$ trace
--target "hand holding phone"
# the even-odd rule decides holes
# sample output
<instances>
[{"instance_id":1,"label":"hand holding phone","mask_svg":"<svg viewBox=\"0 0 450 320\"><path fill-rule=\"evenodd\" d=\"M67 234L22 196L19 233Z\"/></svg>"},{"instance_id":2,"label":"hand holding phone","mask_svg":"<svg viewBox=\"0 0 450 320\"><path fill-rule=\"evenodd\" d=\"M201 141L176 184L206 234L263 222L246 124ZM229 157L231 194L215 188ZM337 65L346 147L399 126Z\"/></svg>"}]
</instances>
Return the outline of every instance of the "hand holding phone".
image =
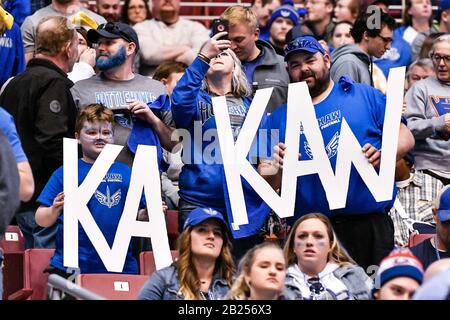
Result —
<instances>
[{"instance_id":1,"label":"hand holding phone","mask_svg":"<svg viewBox=\"0 0 450 320\"><path fill-rule=\"evenodd\" d=\"M213 20L212 31L213 35L214 35L220 32L229 32L229 21L224 19L215 19ZM229 40L228 35L228 34L224 36L216 40Z\"/></svg>"}]
</instances>

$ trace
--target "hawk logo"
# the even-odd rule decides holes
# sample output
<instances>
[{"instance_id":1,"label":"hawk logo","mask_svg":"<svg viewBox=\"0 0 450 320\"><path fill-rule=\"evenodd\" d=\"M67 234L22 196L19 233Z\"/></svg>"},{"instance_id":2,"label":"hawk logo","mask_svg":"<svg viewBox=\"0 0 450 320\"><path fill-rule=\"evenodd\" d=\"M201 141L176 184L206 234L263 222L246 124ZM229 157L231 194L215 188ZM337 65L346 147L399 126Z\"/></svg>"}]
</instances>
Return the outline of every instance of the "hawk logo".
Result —
<instances>
[{"instance_id":1,"label":"hawk logo","mask_svg":"<svg viewBox=\"0 0 450 320\"><path fill-rule=\"evenodd\" d=\"M121 190L116 191L113 195L110 195L109 185L108 187L107 185L106 191L106 195L97 190L96 189L95 196L99 203L110 208L116 205L120 202L121 196Z\"/></svg>"},{"instance_id":2,"label":"hawk logo","mask_svg":"<svg viewBox=\"0 0 450 320\"><path fill-rule=\"evenodd\" d=\"M210 208L205 209L207 208L203 209L204 212L209 215L214 216L218 214L218 212Z\"/></svg>"},{"instance_id":3,"label":"hawk logo","mask_svg":"<svg viewBox=\"0 0 450 320\"><path fill-rule=\"evenodd\" d=\"M338 148L339 138L339 132L336 132L332 138L325 147L329 160L330 159L335 156L336 156ZM308 142L306 140L304 144L305 151L309 158L313 160L313 154Z\"/></svg>"}]
</instances>

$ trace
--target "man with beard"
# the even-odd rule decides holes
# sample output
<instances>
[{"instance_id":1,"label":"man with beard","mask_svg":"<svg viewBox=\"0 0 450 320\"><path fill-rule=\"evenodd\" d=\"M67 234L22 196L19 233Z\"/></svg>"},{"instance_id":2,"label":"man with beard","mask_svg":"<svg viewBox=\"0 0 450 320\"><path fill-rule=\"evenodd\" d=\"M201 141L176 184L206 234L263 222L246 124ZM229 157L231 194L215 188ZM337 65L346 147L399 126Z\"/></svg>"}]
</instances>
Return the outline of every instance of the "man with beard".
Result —
<instances>
[{"instance_id":1,"label":"man with beard","mask_svg":"<svg viewBox=\"0 0 450 320\"><path fill-rule=\"evenodd\" d=\"M13 117L26 155L29 161L35 181L35 191L30 201L22 204L16 219L26 239L26 248L40 248L53 247L55 228L42 229L35 224L34 214L37 208L35 201L54 170L61 166L63 161L63 137L73 137L76 114L76 109L69 89L74 84L67 77L67 73L71 71L78 56L78 42L77 33L67 18L59 16L53 16L41 20L37 27L37 50L36 57L29 62L24 72L10 80L0 97L0 103Z\"/></svg>"},{"instance_id":2,"label":"man with beard","mask_svg":"<svg viewBox=\"0 0 450 320\"><path fill-rule=\"evenodd\" d=\"M97 0L96 3L97 9L97 13L103 17L109 22L119 22L121 19L121 14L122 8L120 4L120 0Z\"/></svg>"},{"instance_id":3,"label":"man with beard","mask_svg":"<svg viewBox=\"0 0 450 320\"><path fill-rule=\"evenodd\" d=\"M147 111L147 104L156 100L160 95L165 94L165 86L160 82L138 74L134 73L132 68L135 56L139 50L139 42L136 33L130 25L119 22L99 26L97 30L92 29L88 31L88 41L98 44L97 51L96 66L101 72L91 78L77 82L72 89L72 93L76 106L80 108L93 103L100 103L115 111L115 121L114 140L116 144L127 146L127 141L134 123L134 115L130 111L138 110ZM171 150L172 144L170 140L172 117L170 111L160 111L156 115L152 112L148 113L149 118L144 120L149 122L158 136L162 146L167 150ZM133 157L128 148L124 148L117 159L131 166Z\"/></svg>"},{"instance_id":4,"label":"man with beard","mask_svg":"<svg viewBox=\"0 0 450 320\"><path fill-rule=\"evenodd\" d=\"M141 46L140 57L140 74L147 75L153 75L156 67L164 62L175 61L190 65L205 42L209 40L208 30L200 23L179 17L180 5L180 0L152 0L152 13L155 19L146 20L135 25L134 27L138 35Z\"/></svg>"},{"instance_id":5,"label":"man with beard","mask_svg":"<svg viewBox=\"0 0 450 320\"><path fill-rule=\"evenodd\" d=\"M373 75L373 57L380 58L385 52L391 48L391 44L393 40L393 31L395 27L395 20L388 14L379 9L374 13L363 13L359 16L350 32L352 36L355 40L355 44L346 44L333 51L331 58L331 77L336 83L344 75L348 75L355 81L359 83L364 83L373 86L374 82ZM379 15L380 27L374 27L374 15Z\"/></svg>"},{"instance_id":6,"label":"man with beard","mask_svg":"<svg viewBox=\"0 0 450 320\"><path fill-rule=\"evenodd\" d=\"M79 0L52 0L51 4L37 11L32 15L27 17L21 27L22 34L25 51L25 58L27 62L34 56L36 48L35 49L36 33L36 28L40 20L45 17L52 16L60 16L69 17L80 11L84 12L99 24L105 23L106 21L103 17L81 6Z\"/></svg>"},{"instance_id":7,"label":"man with beard","mask_svg":"<svg viewBox=\"0 0 450 320\"><path fill-rule=\"evenodd\" d=\"M336 165L340 129L343 118L346 120L362 147L362 151L369 162L375 167L379 166L381 153L380 151L386 99L380 92L366 85L357 84L347 77L343 77L337 84L330 79L330 58L316 39L311 36L300 36L287 45L285 58L291 83L305 81L308 86L329 158L334 172ZM294 220L310 212L321 212L329 217L340 240L351 256L364 269L371 265L377 265L394 247L394 230L392 221L388 213L394 202L395 188L392 200L377 203L356 170L352 168L350 178L346 208L330 210L326 196L318 174L298 177ZM275 146L274 161L263 160L259 166L259 171L276 191L281 187L281 172L284 154L286 146L283 144L285 140L287 106L283 104L272 113L267 122L267 130L278 129L280 145ZM403 123L400 128L400 135L397 156L402 157L415 144L412 135ZM308 143L302 133L300 140L299 152L302 160L313 159Z\"/></svg>"}]
</instances>

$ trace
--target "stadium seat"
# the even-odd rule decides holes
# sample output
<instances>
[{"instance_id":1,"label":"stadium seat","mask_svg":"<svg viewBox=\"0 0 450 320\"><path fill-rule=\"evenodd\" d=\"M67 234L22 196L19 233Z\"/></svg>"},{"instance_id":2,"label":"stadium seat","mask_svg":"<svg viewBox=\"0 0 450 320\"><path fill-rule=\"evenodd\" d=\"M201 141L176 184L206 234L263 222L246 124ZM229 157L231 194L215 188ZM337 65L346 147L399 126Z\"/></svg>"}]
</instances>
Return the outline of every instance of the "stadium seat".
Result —
<instances>
[{"instance_id":1,"label":"stadium seat","mask_svg":"<svg viewBox=\"0 0 450 320\"><path fill-rule=\"evenodd\" d=\"M23 285L23 261L25 238L17 225L9 225L6 230L4 239L0 240L0 248L2 248L4 252L4 264L3 273L4 277L3 288L3 300L7 299L9 295L21 289Z\"/></svg>"},{"instance_id":2,"label":"stadium seat","mask_svg":"<svg viewBox=\"0 0 450 320\"><path fill-rule=\"evenodd\" d=\"M49 264L49 262L54 253L54 249L27 249L24 253L23 263L24 267L23 274L23 287L19 290L8 296L8 300L47 300L47 286L48 274L42 272Z\"/></svg>"},{"instance_id":3,"label":"stadium seat","mask_svg":"<svg viewBox=\"0 0 450 320\"><path fill-rule=\"evenodd\" d=\"M77 284L82 287L99 295L111 300L136 300L141 288L148 279L148 276L142 275L116 274L81 274L77 276Z\"/></svg>"},{"instance_id":4,"label":"stadium seat","mask_svg":"<svg viewBox=\"0 0 450 320\"><path fill-rule=\"evenodd\" d=\"M139 258L139 266L140 274L149 276L150 275L156 270L156 267L154 259L153 251L144 251L140 253ZM171 253L173 261L178 257L178 251L176 250L172 250Z\"/></svg>"},{"instance_id":5,"label":"stadium seat","mask_svg":"<svg viewBox=\"0 0 450 320\"><path fill-rule=\"evenodd\" d=\"M4 239L0 240L0 247L3 249L4 253L15 252L24 252L25 239L21 231L18 226L14 225L9 225L6 230Z\"/></svg>"},{"instance_id":6,"label":"stadium seat","mask_svg":"<svg viewBox=\"0 0 450 320\"><path fill-rule=\"evenodd\" d=\"M428 239L434 236L434 234L422 234L412 233L409 238L409 242L408 246L411 247L417 246L419 244L427 239Z\"/></svg>"},{"instance_id":7,"label":"stadium seat","mask_svg":"<svg viewBox=\"0 0 450 320\"><path fill-rule=\"evenodd\" d=\"M167 230L169 241L169 245L172 250L175 249L176 243L177 240L179 236L179 232L178 217L179 214L177 210L167 210L166 216L167 218Z\"/></svg>"}]
</instances>

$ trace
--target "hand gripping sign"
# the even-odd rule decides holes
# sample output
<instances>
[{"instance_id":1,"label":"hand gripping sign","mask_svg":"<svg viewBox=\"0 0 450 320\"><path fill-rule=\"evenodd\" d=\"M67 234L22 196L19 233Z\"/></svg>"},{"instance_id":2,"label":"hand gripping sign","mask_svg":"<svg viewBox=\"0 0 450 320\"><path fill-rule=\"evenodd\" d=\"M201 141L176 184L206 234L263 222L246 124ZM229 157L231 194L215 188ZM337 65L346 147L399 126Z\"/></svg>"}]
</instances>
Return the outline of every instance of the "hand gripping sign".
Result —
<instances>
[{"instance_id":1,"label":"hand gripping sign","mask_svg":"<svg viewBox=\"0 0 450 320\"><path fill-rule=\"evenodd\" d=\"M160 185L160 180L157 162L156 147L140 145L137 150L133 165L130 183L124 208L117 230L112 248L110 248L105 238L93 218L87 206L92 196L123 147L116 145L106 145L97 159L83 182L78 187L78 146L76 140L64 138L64 190L65 194L64 211L64 266L78 269L78 221L81 224L108 271L113 272L122 272L129 244L132 236L151 238L155 258L156 268L160 269L171 264L172 260L169 247L164 214L162 208ZM142 192L144 188L149 217L149 221L135 221Z\"/></svg>"},{"instance_id":2,"label":"hand gripping sign","mask_svg":"<svg viewBox=\"0 0 450 320\"><path fill-rule=\"evenodd\" d=\"M232 136L229 116L227 112L225 97L216 97L212 100L225 172L235 230L239 230L239 225L249 224L242 188L241 176L245 179L266 203L282 218L293 216L295 204L297 177L303 175L318 174L325 191L330 209L345 208L352 163L378 203L392 198L392 189L385 186L393 186L394 180L395 164L402 103L405 67L390 70L387 93L386 110L383 127L381 163L379 175L361 152L362 148L345 118L343 118L339 141L335 174L328 158L306 82L290 84L288 91L286 135L286 152L283 164L281 195L277 194L270 186L256 171L246 159L272 91L270 88L257 91L235 144ZM305 136L310 145L313 156L311 160L299 161L298 156L300 133L300 123L302 123Z\"/></svg>"}]
</instances>

